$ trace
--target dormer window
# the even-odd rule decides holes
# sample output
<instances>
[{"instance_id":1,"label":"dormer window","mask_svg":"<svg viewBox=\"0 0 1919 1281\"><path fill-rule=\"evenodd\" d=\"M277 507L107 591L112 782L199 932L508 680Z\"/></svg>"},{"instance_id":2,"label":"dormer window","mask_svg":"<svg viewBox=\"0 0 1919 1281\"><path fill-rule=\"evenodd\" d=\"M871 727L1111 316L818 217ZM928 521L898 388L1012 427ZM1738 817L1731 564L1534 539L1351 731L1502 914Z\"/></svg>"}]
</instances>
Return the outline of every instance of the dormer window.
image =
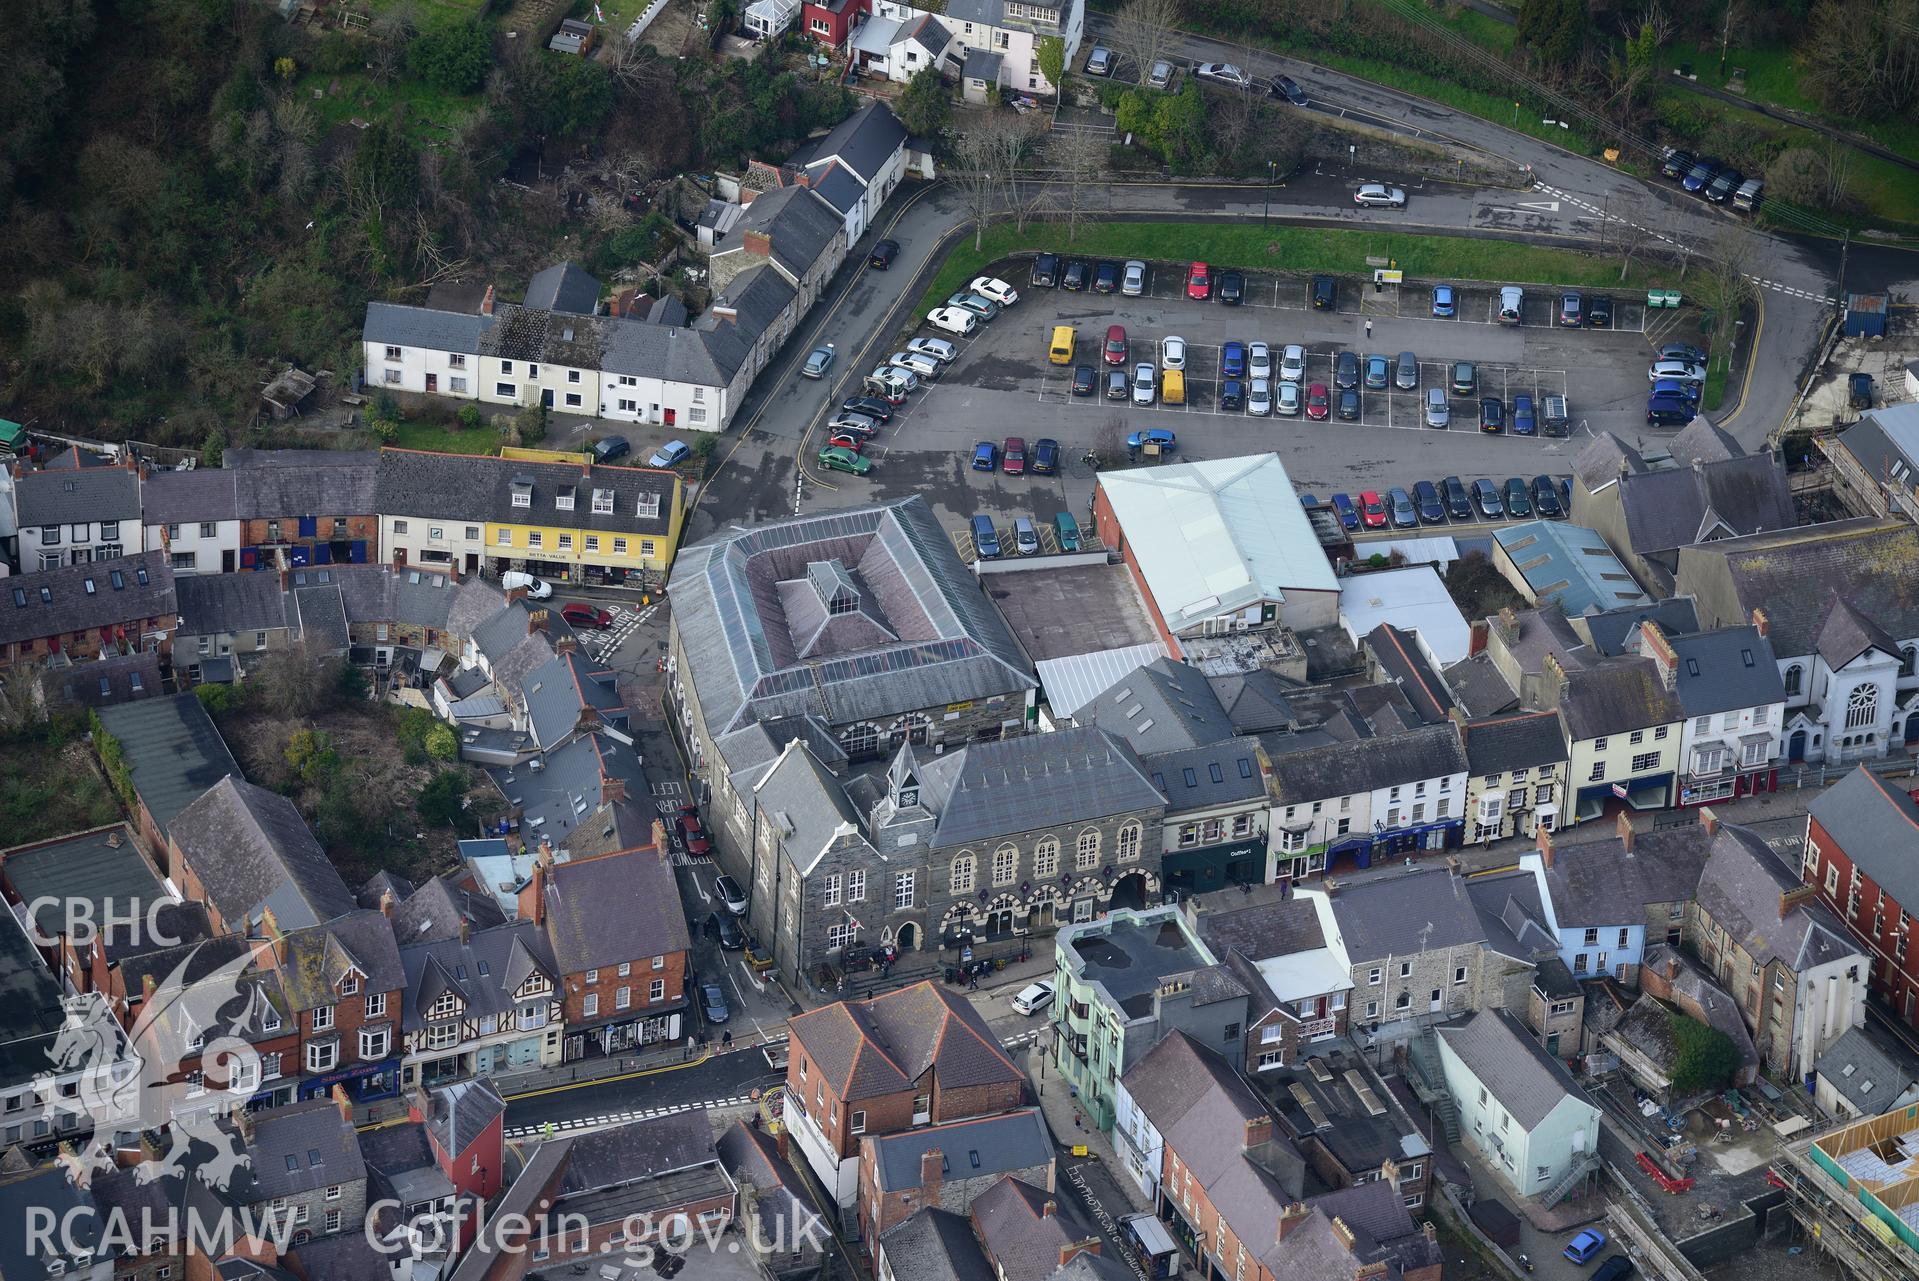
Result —
<instances>
[{"instance_id":1,"label":"dormer window","mask_svg":"<svg viewBox=\"0 0 1919 1281\"><path fill-rule=\"evenodd\" d=\"M613 490L599 489L593 490L592 509L595 514L613 514L615 496Z\"/></svg>"},{"instance_id":2,"label":"dormer window","mask_svg":"<svg viewBox=\"0 0 1919 1281\"><path fill-rule=\"evenodd\" d=\"M638 496L636 507L636 515L640 518L652 519L658 517L660 512L660 496L656 493L644 493Z\"/></svg>"},{"instance_id":3,"label":"dormer window","mask_svg":"<svg viewBox=\"0 0 1919 1281\"><path fill-rule=\"evenodd\" d=\"M515 476L512 481L512 489L511 502L514 507L527 508L531 506L534 483L530 476Z\"/></svg>"},{"instance_id":4,"label":"dormer window","mask_svg":"<svg viewBox=\"0 0 1919 1281\"><path fill-rule=\"evenodd\" d=\"M339 993L343 996L350 996L358 993L360 988L359 978L355 975L349 974L342 979L339 986Z\"/></svg>"},{"instance_id":5,"label":"dormer window","mask_svg":"<svg viewBox=\"0 0 1919 1281\"><path fill-rule=\"evenodd\" d=\"M570 487L561 490L556 494L555 503L557 510L568 511L574 510L575 504L575 490Z\"/></svg>"}]
</instances>

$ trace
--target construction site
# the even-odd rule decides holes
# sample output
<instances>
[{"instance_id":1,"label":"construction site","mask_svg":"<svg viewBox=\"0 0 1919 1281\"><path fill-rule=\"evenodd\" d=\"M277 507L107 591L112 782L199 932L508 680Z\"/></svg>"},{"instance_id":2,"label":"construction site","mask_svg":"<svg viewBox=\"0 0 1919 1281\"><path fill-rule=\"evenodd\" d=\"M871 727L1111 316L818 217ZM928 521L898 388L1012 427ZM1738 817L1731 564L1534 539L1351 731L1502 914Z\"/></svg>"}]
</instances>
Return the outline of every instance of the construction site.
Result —
<instances>
[{"instance_id":1,"label":"construction site","mask_svg":"<svg viewBox=\"0 0 1919 1281\"><path fill-rule=\"evenodd\" d=\"M1773 1181L1785 1191L1790 1212L1804 1228L1807 1241L1837 1261L1852 1276L1865 1281L1907 1281L1919 1275L1919 1103L1784 1144L1772 1168Z\"/></svg>"}]
</instances>

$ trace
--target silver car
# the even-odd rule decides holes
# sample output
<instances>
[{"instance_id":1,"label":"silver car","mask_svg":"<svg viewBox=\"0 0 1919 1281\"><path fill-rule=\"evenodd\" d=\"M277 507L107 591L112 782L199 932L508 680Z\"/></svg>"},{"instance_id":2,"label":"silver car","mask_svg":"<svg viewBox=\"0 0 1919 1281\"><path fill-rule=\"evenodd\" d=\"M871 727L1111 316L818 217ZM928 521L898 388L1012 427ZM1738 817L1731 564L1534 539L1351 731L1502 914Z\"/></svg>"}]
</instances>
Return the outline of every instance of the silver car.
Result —
<instances>
[{"instance_id":1,"label":"silver car","mask_svg":"<svg viewBox=\"0 0 1919 1281\"><path fill-rule=\"evenodd\" d=\"M1248 346L1248 377L1255 380L1272 378L1272 361L1271 348L1267 343L1255 341Z\"/></svg>"},{"instance_id":2,"label":"silver car","mask_svg":"<svg viewBox=\"0 0 1919 1281\"><path fill-rule=\"evenodd\" d=\"M1405 351L1398 355L1395 368L1395 386L1403 390L1416 390L1419 384L1419 368L1417 358L1413 352Z\"/></svg>"},{"instance_id":3,"label":"silver car","mask_svg":"<svg viewBox=\"0 0 1919 1281\"><path fill-rule=\"evenodd\" d=\"M1287 382L1298 383L1304 379L1305 350L1302 345L1292 344L1284 347L1281 360L1280 371L1280 378Z\"/></svg>"},{"instance_id":4,"label":"silver car","mask_svg":"<svg viewBox=\"0 0 1919 1281\"><path fill-rule=\"evenodd\" d=\"M1135 366L1132 395L1133 403L1137 406L1149 406L1153 404L1155 396L1156 372L1153 364L1141 363Z\"/></svg>"},{"instance_id":5,"label":"silver car","mask_svg":"<svg viewBox=\"0 0 1919 1281\"><path fill-rule=\"evenodd\" d=\"M1283 381L1277 386L1277 413L1283 416L1298 416L1301 411L1301 388L1299 382Z\"/></svg>"},{"instance_id":6,"label":"silver car","mask_svg":"<svg viewBox=\"0 0 1919 1281\"><path fill-rule=\"evenodd\" d=\"M1137 297L1143 295L1145 289L1146 265L1142 260L1129 260L1124 267L1121 290L1122 296Z\"/></svg>"},{"instance_id":7,"label":"silver car","mask_svg":"<svg viewBox=\"0 0 1919 1281\"><path fill-rule=\"evenodd\" d=\"M1170 62L1163 60L1153 62L1147 81L1148 87L1156 89L1166 89L1170 85L1173 75L1173 68Z\"/></svg>"},{"instance_id":8,"label":"silver car","mask_svg":"<svg viewBox=\"0 0 1919 1281\"><path fill-rule=\"evenodd\" d=\"M1428 388L1424 418L1426 426L1430 428L1445 429L1450 425L1450 407L1445 389L1438 387Z\"/></svg>"},{"instance_id":9,"label":"silver car","mask_svg":"<svg viewBox=\"0 0 1919 1281\"><path fill-rule=\"evenodd\" d=\"M1247 397L1247 412L1254 416L1269 416L1272 411L1272 396L1270 378L1259 377L1251 380Z\"/></svg>"}]
</instances>

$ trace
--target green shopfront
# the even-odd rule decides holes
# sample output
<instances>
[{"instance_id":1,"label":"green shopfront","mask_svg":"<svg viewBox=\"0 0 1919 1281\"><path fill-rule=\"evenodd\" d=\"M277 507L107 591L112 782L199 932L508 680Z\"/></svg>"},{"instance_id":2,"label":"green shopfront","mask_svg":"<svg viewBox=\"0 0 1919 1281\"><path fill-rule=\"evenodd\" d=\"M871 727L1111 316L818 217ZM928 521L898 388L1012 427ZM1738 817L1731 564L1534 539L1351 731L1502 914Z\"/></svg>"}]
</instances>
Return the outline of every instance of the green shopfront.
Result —
<instances>
[{"instance_id":1,"label":"green shopfront","mask_svg":"<svg viewBox=\"0 0 1919 1281\"><path fill-rule=\"evenodd\" d=\"M1257 833L1248 837L1223 843L1168 851L1162 856L1162 874L1167 887L1184 895L1202 893L1236 885L1261 884L1267 880L1268 847L1265 833Z\"/></svg>"}]
</instances>

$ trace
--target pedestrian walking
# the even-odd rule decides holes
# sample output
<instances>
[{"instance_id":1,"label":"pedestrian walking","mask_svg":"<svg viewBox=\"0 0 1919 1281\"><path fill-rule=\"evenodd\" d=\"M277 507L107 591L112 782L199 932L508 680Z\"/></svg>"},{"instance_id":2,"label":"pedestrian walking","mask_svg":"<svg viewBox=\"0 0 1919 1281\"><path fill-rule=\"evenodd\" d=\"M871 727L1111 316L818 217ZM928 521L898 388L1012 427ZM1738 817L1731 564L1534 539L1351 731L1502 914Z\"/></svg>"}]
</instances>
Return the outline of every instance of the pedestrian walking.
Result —
<instances>
[{"instance_id":1,"label":"pedestrian walking","mask_svg":"<svg viewBox=\"0 0 1919 1281\"><path fill-rule=\"evenodd\" d=\"M1364 323L1365 335L1369 340L1373 334L1373 323L1371 319L1367 319Z\"/></svg>"},{"instance_id":2,"label":"pedestrian walking","mask_svg":"<svg viewBox=\"0 0 1919 1281\"><path fill-rule=\"evenodd\" d=\"M730 1050L733 1040L730 1030L723 1033L722 1042L723 1049Z\"/></svg>"}]
</instances>

